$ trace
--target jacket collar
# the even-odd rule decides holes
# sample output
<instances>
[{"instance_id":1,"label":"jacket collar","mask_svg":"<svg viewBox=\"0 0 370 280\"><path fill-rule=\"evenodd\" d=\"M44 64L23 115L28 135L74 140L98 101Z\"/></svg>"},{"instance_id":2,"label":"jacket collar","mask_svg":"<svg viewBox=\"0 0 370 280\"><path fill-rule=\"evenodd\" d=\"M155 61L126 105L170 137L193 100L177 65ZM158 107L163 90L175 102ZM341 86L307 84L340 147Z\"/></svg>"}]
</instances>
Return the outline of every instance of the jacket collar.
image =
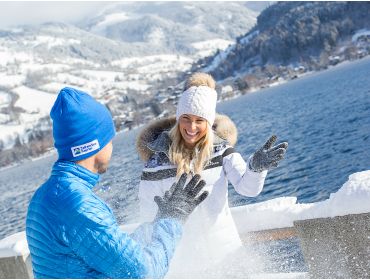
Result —
<instances>
[{"instance_id":1,"label":"jacket collar","mask_svg":"<svg viewBox=\"0 0 370 280\"><path fill-rule=\"evenodd\" d=\"M169 135L169 131L163 131L156 139L152 141L147 143L147 147L153 152L162 152L166 154L168 158L168 154L169 148L171 144L171 140Z\"/></svg>"},{"instance_id":2,"label":"jacket collar","mask_svg":"<svg viewBox=\"0 0 370 280\"><path fill-rule=\"evenodd\" d=\"M98 182L101 175L94 173L80 165L70 161L58 160L58 161L54 163L54 165L52 169L52 175L57 176L72 178L77 178L82 181L86 183L89 188L93 188Z\"/></svg>"}]
</instances>

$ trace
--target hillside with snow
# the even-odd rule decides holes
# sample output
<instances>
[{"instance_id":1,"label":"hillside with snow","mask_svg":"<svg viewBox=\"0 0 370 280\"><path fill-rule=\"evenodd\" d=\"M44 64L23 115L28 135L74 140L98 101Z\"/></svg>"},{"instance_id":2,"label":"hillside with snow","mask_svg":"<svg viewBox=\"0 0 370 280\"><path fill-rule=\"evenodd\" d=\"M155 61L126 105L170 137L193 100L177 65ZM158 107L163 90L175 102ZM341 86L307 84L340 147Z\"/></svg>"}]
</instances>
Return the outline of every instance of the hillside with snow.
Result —
<instances>
[{"instance_id":1,"label":"hillside with snow","mask_svg":"<svg viewBox=\"0 0 370 280\"><path fill-rule=\"evenodd\" d=\"M296 78L305 73L325 69L340 62L362 58L370 54L370 2L278 2L262 11L258 17L256 26L242 36L238 37L235 42L226 49L210 57L201 60L192 68L202 70L211 74L218 80L222 80L227 84L233 84L236 88L245 93L256 89Z\"/></svg>"},{"instance_id":2,"label":"hillside with snow","mask_svg":"<svg viewBox=\"0 0 370 280\"><path fill-rule=\"evenodd\" d=\"M111 5L75 26L64 23L47 23L36 26L20 26L0 31L0 166L9 165L28 157L33 157L52 149L51 124L48 114L58 92L65 86L72 86L88 92L108 107L112 113L117 129L130 129L146 122L154 117L166 115L173 110L175 99L173 87L181 81L196 60L227 48L236 37L244 33L255 24L258 13L248 9L243 3L169 2L124 2Z\"/></svg>"},{"instance_id":3,"label":"hillside with snow","mask_svg":"<svg viewBox=\"0 0 370 280\"><path fill-rule=\"evenodd\" d=\"M149 48L153 53L157 52L166 53L170 52L179 54L192 55L199 49L193 43L214 41L213 51L221 38L224 41L231 41L253 27L256 22L257 13L247 8L242 2L156 2L139 2L134 5L130 2L126 2L116 3L106 8L98 15L81 23L81 28L91 32L113 40L128 43L134 43Z\"/></svg>"}]
</instances>

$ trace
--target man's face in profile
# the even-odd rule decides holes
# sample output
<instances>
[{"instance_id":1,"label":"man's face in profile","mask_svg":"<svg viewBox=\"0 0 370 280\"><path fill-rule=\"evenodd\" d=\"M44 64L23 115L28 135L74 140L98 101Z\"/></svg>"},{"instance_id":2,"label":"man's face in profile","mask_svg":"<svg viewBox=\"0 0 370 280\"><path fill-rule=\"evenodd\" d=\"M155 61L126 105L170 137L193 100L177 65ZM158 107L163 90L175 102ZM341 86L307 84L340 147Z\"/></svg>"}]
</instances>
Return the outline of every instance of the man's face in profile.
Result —
<instances>
[{"instance_id":1,"label":"man's face in profile","mask_svg":"<svg viewBox=\"0 0 370 280\"><path fill-rule=\"evenodd\" d=\"M95 163L99 174L102 174L106 172L108 168L112 153L113 150L112 139L97 155Z\"/></svg>"}]
</instances>

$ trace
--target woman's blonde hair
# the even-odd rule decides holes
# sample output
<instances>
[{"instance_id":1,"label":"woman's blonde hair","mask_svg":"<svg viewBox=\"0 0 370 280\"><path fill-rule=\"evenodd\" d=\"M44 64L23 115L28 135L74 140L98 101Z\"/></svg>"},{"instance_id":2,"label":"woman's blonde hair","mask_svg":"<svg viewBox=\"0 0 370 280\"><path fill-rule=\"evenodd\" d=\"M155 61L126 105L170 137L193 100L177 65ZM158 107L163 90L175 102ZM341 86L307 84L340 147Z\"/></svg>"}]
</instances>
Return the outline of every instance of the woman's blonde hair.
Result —
<instances>
[{"instance_id":1,"label":"woman's blonde hair","mask_svg":"<svg viewBox=\"0 0 370 280\"><path fill-rule=\"evenodd\" d=\"M184 173L188 173L191 171L195 174L199 174L203 169L206 164L210 158L213 151L213 142L214 136L213 131L211 127L207 121L207 131L205 135L197 142L194 148L190 150L185 146L185 142L181 134L178 122L170 131L170 137L172 141L169 150L169 158L171 162L177 166L177 177Z\"/></svg>"},{"instance_id":2,"label":"woman's blonde hair","mask_svg":"<svg viewBox=\"0 0 370 280\"><path fill-rule=\"evenodd\" d=\"M177 176L180 176L183 172L188 173L191 171L198 175L201 172L210 158L213 152L213 146L214 134L211 126L207 121L207 132L196 144L192 151L185 147L185 142L181 134L178 122L171 130L170 135L172 142L169 149L169 157L171 162L177 166ZM207 86L215 90L216 84L212 76L206 73L197 72L193 74L186 80L184 90L186 90L193 86Z\"/></svg>"}]
</instances>

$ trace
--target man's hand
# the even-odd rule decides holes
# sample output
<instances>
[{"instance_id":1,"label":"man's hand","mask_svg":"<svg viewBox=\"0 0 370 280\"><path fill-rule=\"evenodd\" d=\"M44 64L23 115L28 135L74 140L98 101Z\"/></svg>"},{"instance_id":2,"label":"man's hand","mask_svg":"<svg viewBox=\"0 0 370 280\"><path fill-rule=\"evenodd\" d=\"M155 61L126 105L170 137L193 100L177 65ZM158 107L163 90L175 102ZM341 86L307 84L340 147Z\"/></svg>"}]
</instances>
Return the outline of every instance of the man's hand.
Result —
<instances>
[{"instance_id":1,"label":"man's hand","mask_svg":"<svg viewBox=\"0 0 370 280\"><path fill-rule=\"evenodd\" d=\"M274 135L258 150L254 153L249 163L249 168L256 172L260 172L264 170L268 170L278 167L279 161L283 159L287 148L289 143L285 142L281 143L273 147L272 146L275 142L278 136Z\"/></svg>"},{"instance_id":2,"label":"man's hand","mask_svg":"<svg viewBox=\"0 0 370 280\"><path fill-rule=\"evenodd\" d=\"M206 184L204 180L200 180L200 175L195 175L185 187L184 186L187 178L187 174L183 173L177 183L174 183L171 187L169 191L166 191L164 197L155 196L154 199L158 206L158 211L156 219L167 218L175 218L179 220L184 223L188 217L192 212L208 195L207 191L202 192L198 197L198 195L203 188Z\"/></svg>"}]
</instances>

